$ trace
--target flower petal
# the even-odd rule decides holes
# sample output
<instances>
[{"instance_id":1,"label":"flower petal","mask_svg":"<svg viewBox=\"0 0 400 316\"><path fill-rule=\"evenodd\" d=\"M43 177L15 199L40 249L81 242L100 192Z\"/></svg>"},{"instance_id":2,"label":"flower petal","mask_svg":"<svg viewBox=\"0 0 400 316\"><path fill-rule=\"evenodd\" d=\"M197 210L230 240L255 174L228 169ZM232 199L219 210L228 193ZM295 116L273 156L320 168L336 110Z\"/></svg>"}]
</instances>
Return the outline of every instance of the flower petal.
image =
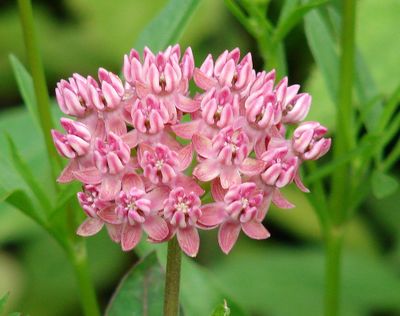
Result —
<instances>
[{"instance_id":1,"label":"flower petal","mask_svg":"<svg viewBox=\"0 0 400 316\"><path fill-rule=\"evenodd\" d=\"M121 179L115 176L109 175L103 178L100 189L100 193L99 196L101 200L107 201L114 200L117 194L120 192L121 188Z\"/></svg>"},{"instance_id":2,"label":"flower petal","mask_svg":"<svg viewBox=\"0 0 400 316\"><path fill-rule=\"evenodd\" d=\"M194 134L192 138L192 142L195 150L199 155L205 158L214 158L211 140L206 137L203 136L198 134Z\"/></svg>"},{"instance_id":3,"label":"flower petal","mask_svg":"<svg viewBox=\"0 0 400 316\"><path fill-rule=\"evenodd\" d=\"M200 102L197 101L182 95L180 95L178 100L179 101L175 103L176 107L180 110L187 113L191 113L197 111L200 107Z\"/></svg>"},{"instance_id":4,"label":"flower petal","mask_svg":"<svg viewBox=\"0 0 400 316\"><path fill-rule=\"evenodd\" d=\"M67 183L73 181L75 178L73 173L78 170L78 164L76 160L74 159L72 160L70 160L66 167L64 169L61 173L57 180L57 182L62 183Z\"/></svg>"},{"instance_id":5,"label":"flower petal","mask_svg":"<svg viewBox=\"0 0 400 316\"><path fill-rule=\"evenodd\" d=\"M198 218L198 223L207 227L214 227L222 223L225 218L225 214L224 210L223 205L222 203L210 203L212 204L207 204L201 207L201 209L202 215Z\"/></svg>"},{"instance_id":6,"label":"flower petal","mask_svg":"<svg viewBox=\"0 0 400 316\"><path fill-rule=\"evenodd\" d=\"M200 240L198 232L196 228L191 226L188 227L183 229L178 229L177 232L177 236L178 242L181 248L187 255L191 257L195 257L197 255L199 248Z\"/></svg>"},{"instance_id":7,"label":"flower petal","mask_svg":"<svg viewBox=\"0 0 400 316\"><path fill-rule=\"evenodd\" d=\"M263 225L262 223L253 220L246 223L242 223L242 228L244 233L249 237L253 239L265 239L269 237L270 237L270 233L268 231Z\"/></svg>"},{"instance_id":8,"label":"flower petal","mask_svg":"<svg viewBox=\"0 0 400 316\"><path fill-rule=\"evenodd\" d=\"M133 225L125 224L123 227L121 237L121 242L122 250L125 251L129 251L133 249L139 242L141 238L142 233L142 229L140 225Z\"/></svg>"},{"instance_id":9,"label":"flower petal","mask_svg":"<svg viewBox=\"0 0 400 316\"><path fill-rule=\"evenodd\" d=\"M301 179L298 171L297 171L295 176L294 179L295 183L297 186L302 192L309 193L310 191L304 184Z\"/></svg>"},{"instance_id":10,"label":"flower petal","mask_svg":"<svg viewBox=\"0 0 400 316\"><path fill-rule=\"evenodd\" d=\"M236 242L238 238L241 229L241 225L237 222L224 222L220 227L218 235L218 241L222 251L226 254L228 254L229 253Z\"/></svg>"},{"instance_id":11,"label":"flower petal","mask_svg":"<svg viewBox=\"0 0 400 316\"><path fill-rule=\"evenodd\" d=\"M97 184L101 182L102 178L100 173L97 168L87 168L89 169L74 171L73 173L74 177L80 181L86 184Z\"/></svg>"},{"instance_id":12,"label":"flower petal","mask_svg":"<svg viewBox=\"0 0 400 316\"><path fill-rule=\"evenodd\" d=\"M237 185L241 183L241 178L238 169L234 166L226 166L221 170L220 179L220 180L222 188L227 189L233 185Z\"/></svg>"},{"instance_id":13,"label":"flower petal","mask_svg":"<svg viewBox=\"0 0 400 316\"><path fill-rule=\"evenodd\" d=\"M115 211L115 206L110 206L112 207L108 207L100 211L99 210L98 216L104 221L110 224L114 224L116 225L121 224L121 220L120 219L117 215Z\"/></svg>"},{"instance_id":14,"label":"flower petal","mask_svg":"<svg viewBox=\"0 0 400 316\"><path fill-rule=\"evenodd\" d=\"M196 68L195 69L193 78L197 86L204 90L208 90L211 88L216 86L217 85L217 81L215 79L207 77L200 69Z\"/></svg>"},{"instance_id":15,"label":"flower petal","mask_svg":"<svg viewBox=\"0 0 400 316\"><path fill-rule=\"evenodd\" d=\"M154 211L158 211L162 209L163 209L163 205L164 201L168 198L170 190L167 186L159 186L161 187L157 187L151 191L146 194L145 198L151 201L151 210Z\"/></svg>"},{"instance_id":16,"label":"flower petal","mask_svg":"<svg viewBox=\"0 0 400 316\"><path fill-rule=\"evenodd\" d=\"M224 200L224 197L226 193L226 190L222 188L219 178L215 179L211 182L211 193L214 200L218 202Z\"/></svg>"},{"instance_id":17,"label":"flower petal","mask_svg":"<svg viewBox=\"0 0 400 316\"><path fill-rule=\"evenodd\" d=\"M200 187L194 179L190 177L183 174L178 174L174 179L174 187L183 187L186 193L188 194L192 192L193 192L197 195L200 196L204 194L204 190Z\"/></svg>"},{"instance_id":18,"label":"flower petal","mask_svg":"<svg viewBox=\"0 0 400 316\"><path fill-rule=\"evenodd\" d=\"M95 218L87 218L79 227L77 230L77 235L85 237L94 235L100 231L104 224L104 223L101 219Z\"/></svg>"},{"instance_id":19,"label":"flower petal","mask_svg":"<svg viewBox=\"0 0 400 316\"><path fill-rule=\"evenodd\" d=\"M193 148L191 144L189 144L177 152L178 154L178 161L179 165L178 170L181 171L182 171L188 168L192 161L193 155Z\"/></svg>"},{"instance_id":20,"label":"flower petal","mask_svg":"<svg viewBox=\"0 0 400 316\"><path fill-rule=\"evenodd\" d=\"M108 224L106 222L106 227L109 235L111 239L112 240L117 243L118 243L121 241L122 227L123 227L122 225L118 225Z\"/></svg>"},{"instance_id":21,"label":"flower petal","mask_svg":"<svg viewBox=\"0 0 400 316\"><path fill-rule=\"evenodd\" d=\"M215 161L211 160L205 160L197 165L194 170L192 174L196 177L201 181L206 182L211 180L219 176L221 171L220 168L219 164Z\"/></svg>"},{"instance_id":22,"label":"flower petal","mask_svg":"<svg viewBox=\"0 0 400 316\"><path fill-rule=\"evenodd\" d=\"M144 190L144 184L140 176L136 174L132 173L125 175L122 180L122 188L125 192L129 192L132 188L136 188L142 190Z\"/></svg>"},{"instance_id":23,"label":"flower petal","mask_svg":"<svg viewBox=\"0 0 400 316\"><path fill-rule=\"evenodd\" d=\"M147 218L146 219L142 226L143 226L144 231L148 234L151 239L155 241L162 241L166 239L166 238L169 234L169 229L167 224L164 219L163 219L159 216L151 216Z\"/></svg>"},{"instance_id":24,"label":"flower petal","mask_svg":"<svg viewBox=\"0 0 400 316\"><path fill-rule=\"evenodd\" d=\"M182 138L187 139L191 139L194 134L198 132L200 123L200 120L193 120L193 121L185 123L175 125L171 126L171 128L176 135Z\"/></svg>"},{"instance_id":25,"label":"flower petal","mask_svg":"<svg viewBox=\"0 0 400 316\"><path fill-rule=\"evenodd\" d=\"M279 189L275 189L272 196L272 201L276 206L280 208L287 209L295 207L295 205L288 201L281 193Z\"/></svg>"},{"instance_id":26,"label":"flower petal","mask_svg":"<svg viewBox=\"0 0 400 316\"><path fill-rule=\"evenodd\" d=\"M239 169L240 171L241 172L246 175L251 176L259 174L264 170L265 166L266 163L264 161L251 158L246 158L241 165Z\"/></svg>"}]
</instances>

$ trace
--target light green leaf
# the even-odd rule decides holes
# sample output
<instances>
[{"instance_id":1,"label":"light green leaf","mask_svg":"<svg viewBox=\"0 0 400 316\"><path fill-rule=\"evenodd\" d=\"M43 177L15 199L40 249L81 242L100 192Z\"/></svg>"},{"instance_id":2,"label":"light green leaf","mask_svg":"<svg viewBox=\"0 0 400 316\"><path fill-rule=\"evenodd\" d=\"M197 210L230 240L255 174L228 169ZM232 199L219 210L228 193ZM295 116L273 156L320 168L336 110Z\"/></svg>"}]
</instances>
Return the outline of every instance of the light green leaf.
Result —
<instances>
[{"instance_id":1,"label":"light green leaf","mask_svg":"<svg viewBox=\"0 0 400 316\"><path fill-rule=\"evenodd\" d=\"M163 311L164 274L163 270L158 262L156 254L154 252L143 258L137 265L135 265L122 280L113 296L107 309L106 314L110 316L117 316L142 315L157 316L162 315Z\"/></svg>"},{"instance_id":2,"label":"light green leaf","mask_svg":"<svg viewBox=\"0 0 400 316\"><path fill-rule=\"evenodd\" d=\"M224 302L218 306L216 308L211 315L212 316L229 316L230 314L230 308L229 308L227 303L225 299Z\"/></svg>"},{"instance_id":3,"label":"light green leaf","mask_svg":"<svg viewBox=\"0 0 400 316\"><path fill-rule=\"evenodd\" d=\"M169 45L175 44L179 39L187 23L201 0L170 0L164 8L147 26L142 32L135 44L134 47L141 51L145 45L155 51L163 50Z\"/></svg>"},{"instance_id":4,"label":"light green leaf","mask_svg":"<svg viewBox=\"0 0 400 316\"><path fill-rule=\"evenodd\" d=\"M320 6L327 3L329 0L312 0L300 5L297 5L296 1L290 0L286 0L283 8L276 28L274 32L272 42L274 43L278 43L283 40L292 29L298 24L305 14L311 10Z\"/></svg>"},{"instance_id":5,"label":"light green leaf","mask_svg":"<svg viewBox=\"0 0 400 316\"><path fill-rule=\"evenodd\" d=\"M384 173L377 170L375 170L372 175L372 190L375 196L379 199L386 197L390 195L396 191L399 185L396 179Z\"/></svg>"},{"instance_id":6,"label":"light green leaf","mask_svg":"<svg viewBox=\"0 0 400 316\"><path fill-rule=\"evenodd\" d=\"M11 54L9 57L18 86L20 93L27 108L34 122L36 127L40 129L39 119L36 107L36 103L34 90L32 77L25 68L15 55Z\"/></svg>"}]
</instances>

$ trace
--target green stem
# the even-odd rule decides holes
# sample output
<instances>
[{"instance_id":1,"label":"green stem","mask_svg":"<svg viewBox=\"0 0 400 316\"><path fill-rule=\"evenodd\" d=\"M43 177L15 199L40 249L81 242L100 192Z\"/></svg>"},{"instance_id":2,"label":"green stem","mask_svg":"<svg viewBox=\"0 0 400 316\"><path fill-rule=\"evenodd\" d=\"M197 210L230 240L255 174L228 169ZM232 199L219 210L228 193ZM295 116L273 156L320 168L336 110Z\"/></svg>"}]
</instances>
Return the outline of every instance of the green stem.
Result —
<instances>
[{"instance_id":1,"label":"green stem","mask_svg":"<svg viewBox=\"0 0 400 316\"><path fill-rule=\"evenodd\" d=\"M326 235L325 242L326 252L325 261L326 259L325 276L325 316L335 316L339 314L340 289L341 257L343 241L343 234L341 228L333 227Z\"/></svg>"},{"instance_id":2,"label":"green stem","mask_svg":"<svg viewBox=\"0 0 400 316\"><path fill-rule=\"evenodd\" d=\"M50 131L53 125L50 109L50 104L44 70L39 50L35 32L34 22L31 1L29 0L18 0L19 9L25 47L30 70L33 80L37 107L40 124L42 131L47 151L49 160L52 165L52 171L55 177L57 168L61 166L61 162L60 158L57 154L52 141Z\"/></svg>"},{"instance_id":3,"label":"green stem","mask_svg":"<svg viewBox=\"0 0 400 316\"><path fill-rule=\"evenodd\" d=\"M166 276L165 284L164 305L164 316L175 316L179 315L179 295L180 281L181 259L181 251L176 237L168 242L168 252L167 257Z\"/></svg>"},{"instance_id":4,"label":"green stem","mask_svg":"<svg viewBox=\"0 0 400 316\"><path fill-rule=\"evenodd\" d=\"M352 102L352 94L354 78L355 34L355 24L356 4L356 0L342 0L341 50L339 87L338 102L336 117L336 130L333 149L334 149L334 159L335 161L348 152L354 147L354 136L352 131L354 110ZM339 224L346 217L347 207L349 203L350 182L348 180L349 174L351 174L350 166L347 164L336 170L332 178L332 182L331 210L334 210L333 215L333 220L335 224Z\"/></svg>"},{"instance_id":5,"label":"green stem","mask_svg":"<svg viewBox=\"0 0 400 316\"><path fill-rule=\"evenodd\" d=\"M86 248L84 240L78 240L74 245L69 254L71 261L73 265L77 280L79 288L80 296L82 304L83 311L85 316L100 316L100 312L97 301L95 292L91 278L89 269L88 265Z\"/></svg>"}]
</instances>

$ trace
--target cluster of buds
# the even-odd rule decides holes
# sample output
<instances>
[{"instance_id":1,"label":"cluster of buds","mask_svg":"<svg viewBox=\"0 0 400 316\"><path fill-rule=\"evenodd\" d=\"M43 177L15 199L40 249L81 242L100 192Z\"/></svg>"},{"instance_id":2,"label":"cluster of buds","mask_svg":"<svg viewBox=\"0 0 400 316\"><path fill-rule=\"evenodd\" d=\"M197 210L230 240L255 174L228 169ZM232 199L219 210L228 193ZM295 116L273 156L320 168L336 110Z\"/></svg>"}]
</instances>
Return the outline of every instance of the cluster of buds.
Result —
<instances>
[{"instance_id":1,"label":"cluster of buds","mask_svg":"<svg viewBox=\"0 0 400 316\"><path fill-rule=\"evenodd\" d=\"M124 80L102 68L98 71L98 81L91 77L85 78L77 74L57 84L56 95L60 108L66 114L75 118L61 118L61 124L66 132L52 131L55 146L60 155L70 160L57 181L64 183L77 180L83 183L83 190L77 194L79 202L88 217L79 227L77 233L82 236L92 236L105 226L112 240L120 244L124 252L133 249L141 239L144 231L149 242L160 243L176 237L182 250L189 256L196 256L200 246L199 230L219 228L218 241L223 252L228 253L236 242L241 230L252 239L266 239L270 234L263 224L271 202L281 208L290 208L294 205L286 200L279 190L293 182L304 192L309 192L299 177L299 168L304 160L317 160L329 150L332 140L323 137L328 130L317 122L303 122L311 106L311 95L299 92L299 85L288 85L287 77L276 83L275 71L255 73L250 53L240 60L240 49L224 52L215 61L210 54L199 68L195 68L194 57L189 47L181 57L180 47L176 45L156 54L145 48L143 58L134 50L124 57L123 73ZM203 91L193 96L188 92L191 79ZM294 125L292 134L286 131L287 125ZM209 188L211 194L206 194L204 188Z\"/></svg>"}]
</instances>

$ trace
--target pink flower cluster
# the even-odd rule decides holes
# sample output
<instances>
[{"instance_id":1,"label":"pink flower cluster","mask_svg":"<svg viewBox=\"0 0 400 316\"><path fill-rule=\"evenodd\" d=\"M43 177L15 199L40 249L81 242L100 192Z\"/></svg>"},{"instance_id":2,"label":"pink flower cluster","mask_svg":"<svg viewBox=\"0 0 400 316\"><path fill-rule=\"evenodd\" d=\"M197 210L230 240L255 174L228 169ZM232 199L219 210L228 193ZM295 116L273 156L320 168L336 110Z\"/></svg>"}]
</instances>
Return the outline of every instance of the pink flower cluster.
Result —
<instances>
[{"instance_id":1,"label":"pink flower cluster","mask_svg":"<svg viewBox=\"0 0 400 316\"><path fill-rule=\"evenodd\" d=\"M194 57L189 47L181 57L180 47L176 45L156 54L146 47L142 59L135 49L124 57L124 82L116 75L102 68L98 72L98 80L76 74L67 80L61 80L56 87L56 97L62 112L76 119L62 118L61 125L66 132L51 131L58 153L70 161L57 181L64 183L77 180L83 183L83 191L78 193L78 200L88 217L79 227L77 233L82 236L94 235L105 225L112 240L120 244L124 251L132 250L138 243L144 231L150 241L156 243L167 241L176 235L180 247L188 256L197 256L200 242L198 230L219 228L218 241L223 252L228 253L235 243L241 230L249 237L255 239L267 239L270 234L262 224L271 201L280 208L289 208L294 206L282 196L280 189L294 181L302 191L309 192L299 178L299 168L303 161L318 159L329 150L332 140L323 137L328 130L317 122L303 122L311 106L311 95L299 92L299 85L288 85L287 77L276 83L275 71L255 73L250 53L241 59L239 49L223 52L215 61L210 54L199 68L195 68ZM191 79L203 91L191 97L188 91ZM298 125L291 134L286 131L286 125Z\"/></svg>"}]
</instances>

